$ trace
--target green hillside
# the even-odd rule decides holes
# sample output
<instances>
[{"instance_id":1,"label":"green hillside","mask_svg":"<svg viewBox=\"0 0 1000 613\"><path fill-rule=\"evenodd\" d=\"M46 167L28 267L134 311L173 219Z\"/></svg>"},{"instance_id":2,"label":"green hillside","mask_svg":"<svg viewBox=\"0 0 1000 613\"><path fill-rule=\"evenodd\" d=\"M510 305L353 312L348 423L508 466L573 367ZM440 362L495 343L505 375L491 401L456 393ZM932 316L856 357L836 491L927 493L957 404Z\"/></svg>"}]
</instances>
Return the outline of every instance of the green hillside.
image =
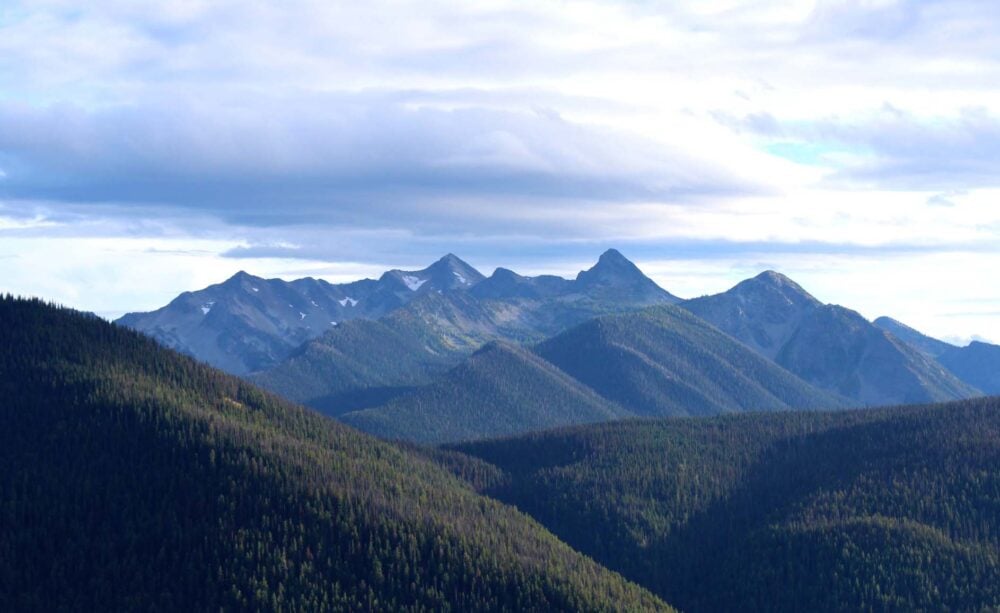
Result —
<instances>
[{"instance_id":1,"label":"green hillside","mask_svg":"<svg viewBox=\"0 0 1000 613\"><path fill-rule=\"evenodd\" d=\"M639 415L703 415L746 410L805 409L841 407L842 401L816 389L684 310L671 306L660 306L637 312L603 317L589 321L543 343L536 348L539 355L604 396Z\"/></svg>"},{"instance_id":2,"label":"green hillside","mask_svg":"<svg viewBox=\"0 0 1000 613\"><path fill-rule=\"evenodd\" d=\"M688 611L996 610L1000 602L1000 399L990 398L932 406L825 413L789 412L602 424L455 447L503 470L506 475L479 479L483 489L529 513L570 544ZM465 467L471 475L488 475L487 470Z\"/></svg>"},{"instance_id":3,"label":"green hillside","mask_svg":"<svg viewBox=\"0 0 1000 613\"><path fill-rule=\"evenodd\" d=\"M432 443L508 435L560 426L614 420L631 414L599 397L592 391L527 350L503 343L492 342L434 383L397 398L384 406L345 414L339 418L353 426L382 437Z\"/></svg>"},{"instance_id":4,"label":"green hillside","mask_svg":"<svg viewBox=\"0 0 1000 613\"><path fill-rule=\"evenodd\" d=\"M659 600L570 549L521 513L476 494L472 488L417 453L383 443L269 395L244 382L172 352L131 331L41 302L0 298L0 580L0 610L422 610L652 610L666 608Z\"/></svg>"},{"instance_id":5,"label":"green hillside","mask_svg":"<svg viewBox=\"0 0 1000 613\"><path fill-rule=\"evenodd\" d=\"M342 323L321 337L303 345L278 367L249 376L251 381L290 400L306 404L327 414L335 416L357 408L379 404L417 385L424 384L435 374L443 372L460 358L428 350L418 337L406 330L400 330L381 321L360 319Z\"/></svg>"}]
</instances>

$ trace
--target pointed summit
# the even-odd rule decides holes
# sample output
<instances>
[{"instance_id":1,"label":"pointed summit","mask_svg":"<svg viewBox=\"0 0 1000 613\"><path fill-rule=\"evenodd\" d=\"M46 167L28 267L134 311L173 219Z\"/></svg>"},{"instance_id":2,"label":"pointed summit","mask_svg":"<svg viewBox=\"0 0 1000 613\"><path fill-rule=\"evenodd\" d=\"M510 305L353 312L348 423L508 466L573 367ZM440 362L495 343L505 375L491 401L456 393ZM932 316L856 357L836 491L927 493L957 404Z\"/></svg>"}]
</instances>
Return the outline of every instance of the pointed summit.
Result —
<instances>
[{"instance_id":1,"label":"pointed summit","mask_svg":"<svg viewBox=\"0 0 1000 613\"><path fill-rule=\"evenodd\" d=\"M409 291L422 293L455 289L467 289L477 284L485 278L479 271L453 254L449 253L424 269L415 271L393 270L389 271L382 276L380 282L392 279L403 286Z\"/></svg>"},{"instance_id":2,"label":"pointed summit","mask_svg":"<svg viewBox=\"0 0 1000 613\"><path fill-rule=\"evenodd\" d=\"M575 283L587 293L595 291L608 294L615 293L622 299L637 300L651 304L666 303L675 303L680 300L661 288L644 274L636 265L615 249L608 249L600 257L595 265L589 269L578 274Z\"/></svg>"},{"instance_id":3,"label":"pointed summit","mask_svg":"<svg viewBox=\"0 0 1000 613\"><path fill-rule=\"evenodd\" d=\"M614 279L621 280L630 278L635 279L639 278L647 279L638 267L618 251L614 249L609 249L602 254L595 265L589 269L578 274L577 280L589 283L594 281Z\"/></svg>"},{"instance_id":4,"label":"pointed summit","mask_svg":"<svg viewBox=\"0 0 1000 613\"><path fill-rule=\"evenodd\" d=\"M466 281L465 285L472 285L486 278L480 272L457 256L451 253L448 253L423 271L428 273L435 274L440 271L446 271L456 277L463 277Z\"/></svg>"},{"instance_id":5,"label":"pointed summit","mask_svg":"<svg viewBox=\"0 0 1000 613\"><path fill-rule=\"evenodd\" d=\"M223 285L228 285L237 284L243 281L250 280L254 280L258 278L242 270L240 270L225 281L224 280Z\"/></svg>"},{"instance_id":6,"label":"pointed summit","mask_svg":"<svg viewBox=\"0 0 1000 613\"><path fill-rule=\"evenodd\" d=\"M801 286L785 275L772 270L767 270L736 285L728 292L745 300L772 302L776 308L782 308L786 305L793 305L798 307L809 306L815 306L822 304Z\"/></svg>"}]
</instances>

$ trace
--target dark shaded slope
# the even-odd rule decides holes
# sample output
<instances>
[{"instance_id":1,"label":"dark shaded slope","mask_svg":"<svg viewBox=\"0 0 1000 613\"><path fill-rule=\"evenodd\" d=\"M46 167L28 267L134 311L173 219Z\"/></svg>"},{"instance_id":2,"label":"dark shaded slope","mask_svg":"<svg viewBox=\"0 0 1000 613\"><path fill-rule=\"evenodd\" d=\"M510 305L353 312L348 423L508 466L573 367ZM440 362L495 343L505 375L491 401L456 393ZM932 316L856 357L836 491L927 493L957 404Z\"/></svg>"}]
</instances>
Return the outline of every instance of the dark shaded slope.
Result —
<instances>
[{"instance_id":1,"label":"dark shaded slope","mask_svg":"<svg viewBox=\"0 0 1000 613\"><path fill-rule=\"evenodd\" d=\"M602 424L455 447L505 470L506 476L482 482L497 497L519 506L577 548L690 611L994 610L1000 601L1000 399L981 399L935 406L824 413L794 412Z\"/></svg>"},{"instance_id":2,"label":"dark shaded slope","mask_svg":"<svg viewBox=\"0 0 1000 613\"><path fill-rule=\"evenodd\" d=\"M507 344L492 342L436 382L400 397L381 407L345 414L340 418L350 425L382 437L434 443L500 436L568 425L610 420L626 416L627 412L603 399L589 389L530 352Z\"/></svg>"},{"instance_id":3,"label":"dark shaded slope","mask_svg":"<svg viewBox=\"0 0 1000 613\"><path fill-rule=\"evenodd\" d=\"M0 545L0 610L478 610L571 610L663 607L657 600L569 549L520 513L481 497L446 472L417 456L269 396L251 385L184 358L131 331L36 302L0 298Z\"/></svg>"},{"instance_id":4,"label":"dark shaded slope","mask_svg":"<svg viewBox=\"0 0 1000 613\"><path fill-rule=\"evenodd\" d=\"M831 408L841 405L840 401L814 388L687 312L676 307L664 306L629 314L603 317L587 322L539 345L536 350L542 357L607 398L640 415L699 415L746 410L801 409Z\"/></svg>"}]
</instances>

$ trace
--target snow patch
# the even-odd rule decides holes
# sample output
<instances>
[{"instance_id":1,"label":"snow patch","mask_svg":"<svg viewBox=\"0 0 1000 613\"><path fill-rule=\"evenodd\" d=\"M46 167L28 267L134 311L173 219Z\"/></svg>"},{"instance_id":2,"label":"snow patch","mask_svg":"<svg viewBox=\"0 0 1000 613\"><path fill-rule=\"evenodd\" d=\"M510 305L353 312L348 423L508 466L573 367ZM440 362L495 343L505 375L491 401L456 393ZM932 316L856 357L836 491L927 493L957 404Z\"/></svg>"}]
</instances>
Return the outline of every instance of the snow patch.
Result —
<instances>
[{"instance_id":1,"label":"snow patch","mask_svg":"<svg viewBox=\"0 0 1000 613\"><path fill-rule=\"evenodd\" d=\"M302 312L299 312L300 317L300 321L306 318L306 314Z\"/></svg>"},{"instance_id":2,"label":"snow patch","mask_svg":"<svg viewBox=\"0 0 1000 613\"><path fill-rule=\"evenodd\" d=\"M336 326L339 324L335 321L330 321L330 325L332 326Z\"/></svg>"},{"instance_id":3,"label":"snow patch","mask_svg":"<svg viewBox=\"0 0 1000 613\"><path fill-rule=\"evenodd\" d=\"M454 276L456 277L458 281L462 284L468 285L469 283L467 279L459 273L454 271L453 272Z\"/></svg>"},{"instance_id":4,"label":"snow patch","mask_svg":"<svg viewBox=\"0 0 1000 613\"><path fill-rule=\"evenodd\" d=\"M338 301L341 306L347 306L348 304L352 307L356 306L359 301L350 297L347 297Z\"/></svg>"},{"instance_id":5,"label":"snow patch","mask_svg":"<svg viewBox=\"0 0 1000 613\"><path fill-rule=\"evenodd\" d=\"M251 286L250 289L254 292L259 292L259 289L257 287Z\"/></svg>"},{"instance_id":6,"label":"snow patch","mask_svg":"<svg viewBox=\"0 0 1000 613\"><path fill-rule=\"evenodd\" d=\"M417 291L426 281L414 276L405 275L401 278L406 285L411 291Z\"/></svg>"},{"instance_id":7,"label":"snow patch","mask_svg":"<svg viewBox=\"0 0 1000 613\"><path fill-rule=\"evenodd\" d=\"M319 307L319 306L315 301L311 300L311 304L315 307Z\"/></svg>"},{"instance_id":8,"label":"snow patch","mask_svg":"<svg viewBox=\"0 0 1000 613\"><path fill-rule=\"evenodd\" d=\"M211 310L215 303L215 301L209 301L201 306L200 308L203 314L203 315L207 315Z\"/></svg>"}]
</instances>

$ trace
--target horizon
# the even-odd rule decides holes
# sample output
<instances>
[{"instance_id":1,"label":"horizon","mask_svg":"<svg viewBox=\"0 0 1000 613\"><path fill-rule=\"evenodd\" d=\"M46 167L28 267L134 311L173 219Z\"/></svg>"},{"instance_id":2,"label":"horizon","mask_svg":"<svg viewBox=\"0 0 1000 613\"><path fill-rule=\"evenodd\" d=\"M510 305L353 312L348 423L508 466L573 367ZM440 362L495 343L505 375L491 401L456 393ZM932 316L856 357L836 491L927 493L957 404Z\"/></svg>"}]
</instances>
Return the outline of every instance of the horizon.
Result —
<instances>
[{"instance_id":1,"label":"horizon","mask_svg":"<svg viewBox=\"0 0 1000 613\"><path fill-rule=\"evenodd\" d=\"M994 169L1000 161L1000 44L992 34L1000 24L1000 12L985 0L901 0L627 3L608 0L563 4L403 2L340 6L303 0L248 8L237 2L174 1L139 7L113 0L88 3L13 1L0 8L0 291L37 296L106 316L158 308L180 293L219 282L242 268L262 277L318 277L337 283L427 264L439 253L456 252L481 271L504 267L529 275L574 273L589 266L594 256L613 244L663 288L685 298L718 293L766 269L779 270L824 302L844 305L870 318L888 315L934 337L962 344L974 339L1000 342L1000 288L983 281L1000 267L1000 188Z\"/></svg>"}]
</instances>

